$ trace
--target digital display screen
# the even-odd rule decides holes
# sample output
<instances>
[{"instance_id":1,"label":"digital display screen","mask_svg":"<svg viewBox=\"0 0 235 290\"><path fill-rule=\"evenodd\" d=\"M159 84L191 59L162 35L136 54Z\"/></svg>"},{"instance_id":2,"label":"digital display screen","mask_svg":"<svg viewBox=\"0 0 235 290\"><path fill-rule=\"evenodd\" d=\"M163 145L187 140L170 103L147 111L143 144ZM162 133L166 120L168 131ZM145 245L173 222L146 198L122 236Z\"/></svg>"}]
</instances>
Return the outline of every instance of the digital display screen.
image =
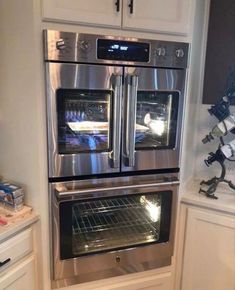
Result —
<instances>
[{"instance_id":1,"label":"digital display screen","mask_svg":"<svg viewBox=\"0 0 235 290\"><path fill-rule=\"evenodd\" d=\"M100 59L110 60L125 61L145 62L149 62L149 58L150 44L146 43L127 41L112 40L106 39L98 39L97 44L97 58Z\"/></svg>"}]
</instances>

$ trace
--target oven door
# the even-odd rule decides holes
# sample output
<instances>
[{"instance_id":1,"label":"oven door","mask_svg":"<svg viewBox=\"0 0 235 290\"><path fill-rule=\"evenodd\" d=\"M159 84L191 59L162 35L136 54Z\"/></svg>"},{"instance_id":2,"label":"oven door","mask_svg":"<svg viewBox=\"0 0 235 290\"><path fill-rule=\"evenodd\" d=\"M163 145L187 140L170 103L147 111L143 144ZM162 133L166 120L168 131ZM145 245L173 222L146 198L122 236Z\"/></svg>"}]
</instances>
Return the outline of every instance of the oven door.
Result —
<instances>
[{"instance_id":1,"label":"oven door","mask_svg":"<svg viewBox=\"0 0 235 290\"><path fill-rule=\"evenodd\" d=\"M53 274L54 285L61 286L98 279L151 269L163 266L170 265L173 252L173 246L176 210L177 186L179 182L157 183L142 183L142 185L137 183L130 185L126 183L121 186L88 188L84 190L74 189L74 185L54 184L52 188L53 245L54 249L53 256Z\"/></svg>"},{"instance_id":2,"label":"oven door","mask_svg":"<svg viewBox=\"0 0 235 290\"><path fill-rule=\"evenodd\" d=\"M124 131L123 134L123 140L122 171L131 171L175 168L179 168L179 155L181 132L184 97L185 74L185 70L148 68L141 68L129 67L125 69L125 93L124 100L125 106L123 122Z\"/></svg>"},{"instance_id":3,"label":"oven door","mask_svg":"<svg viewBox=\"0 0 235 290\"><path fill-rule=\"evenodd\" d=\"M122 84L122 68L111 66L102 66L78 64L70 64L50 63L46 63L47 77L48 137L49 165L49 177L59 177L107 173L120 171L120 148L121 116Z\"/></svg>"}]
</instances>

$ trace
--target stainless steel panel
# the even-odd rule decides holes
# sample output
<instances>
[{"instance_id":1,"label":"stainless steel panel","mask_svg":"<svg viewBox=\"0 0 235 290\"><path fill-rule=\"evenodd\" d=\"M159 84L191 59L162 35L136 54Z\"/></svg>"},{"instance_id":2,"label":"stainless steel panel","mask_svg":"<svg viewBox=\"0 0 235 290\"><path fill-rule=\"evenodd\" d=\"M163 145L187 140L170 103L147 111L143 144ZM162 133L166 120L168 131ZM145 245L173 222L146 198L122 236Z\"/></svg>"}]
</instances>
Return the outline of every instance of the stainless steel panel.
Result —
<instances>
[{"instance_id":1,"label":"stainless steel panel","mask_svg":"<svg viewBox=\"0 0 235 290\"><path fill-rule=\"evenodd\" d=\"M125 78L126 82L126 89L127 93L125 107L125 113L124 120L125 118L124 131L123 158L126 166L131 167L133 167L135 162L134 158L135 142L135 128L136 112L137 94L138 80L138 76L134 75L129 75L127 74Z\"/></svg>"},{"instance_id":2,"label":"stainless steel panel","mask_svg":"<svg viewBox=\"0 0 235 290\"><path fill-rule=\"evenodd\" d=\"M65 32L50 30L44 30L44 55L46 61L51 60L70 62L97 63L104 64L127 65L150 66L182 68L186 68L188 63L188 53L189 45L186 43L141 39L133 37L113 36L109 36L69 32ZM144 62L120 61L97 59L97 40L102 39L117 40L149 43L150 47L150 58L149 62Z\"/></svg>"},{"instance_id":3,"label":"stainless steel panel","mask_svg":"<svg viewBox=\"0 0 235 290\"><path fill-rule=\"evenodd\" d=\"M173 92L175 91L179 92L179 107L177 125L176 143L174 149L162 149L158 150L153 149L149 150L136 150L135 153L134 166L126 166L125 153L125 148L123 148L123 155L122 159L123 163L122 167L122 171L129 171L148 170L174 168L179 167L179 157L181 136L182 122L184 99L185 80L186 74L186 70L167 69L131 67L125 67L125 75L132 74L138 76L138 86L137 91L166 91ZM123 138L125 138L125 131L123 134Z\"/></svg>"},{"instance_id":4,"label":"stainless steel panel","mask_svg":"<svg viewBox=\"0 0 235 290\"><path fill-rule=\"evenodd\" d=\"M118 89L116 87L116 83L113 83L112 79L117 75L122 75L122 68L110 66L98 66L94 65L72 64L46 63L47 83L47 92L48 140L49 168L49 177L59 177L81 175L86 175L102 173L118 172L119 168L117 163L118 155L118 146L120 146L120 139L116 142L115 153L115 169L111 166L109 158L112 152L91 153L71 154L58 154L58 140L57 123L56 100L56 90L60 88L67 89L88 89L120 91L120 83ZM115 127L116 134L119 134L119 127ZM118 98L120 93L115 92L115 97ZM116 120L118 120L118 116L116 115ZM114 121L114 126L117 126Z\"/></svg>"},{"instance_id":5,"label":"stainless steel panel","mask_svg":"<svg viewBox=\"0 0 235 290\"><path fill-rule=\"evenodd\" d=\"M119 194L121 189L123 195L127 194L143 192L147 187L147 191L156 186L160 189L169 186L175 186L179 185L178 173L170 173L168 174L140 175L132 176L106 178L92 179L81 180L77 180L66 182L60 182L50 183L50 191L55 193L56 197L61 201L66 200L80 200L94 198L99 198L105 195L106 197L110 196L114 196Z\"/></svg>"},{"instance_id":6,"label":"stainless steel panel","mask_svg":"<svg viewBox=\"0 0 235 290\"><path fill-rule=\"evenodd\" d=\"M94 180L54 183L50 185L50 193L52 208L51 214L52 224L52 237L53 235L52 245L53 251L51 257L53 261L52 272L52 287L57 288L83 282L105 278L157 268L171 264L171 259L173 252L175 229L175 225L177 202L177 174L173 174L166 176L163 175L159 176L154 175L148 176L121 177L117 178ZM128 249L122 250L65 260L60 260L60 247L59 203L68 200L76 200L84 197L88 198L101 197L102 193L93 192L80 194L79 191L95 188L108 188L113 185L115 187L121 187L126 185L126 190L120 189L112 192L118 195L126 194L130 196L134 193L155 192L172 190L173 194L170 235L169 242L139 247L133 247ZM57 192L61 192L65 190L72 190L76 192L76 188L78 192L72 196L68 196L58 199ZM143 184L147 185L138 189L138 187L130 188L134 185ZM168 184L164 185L161 183L165 180ZM148 186L155 183L155 187ZM105 190L105 198L108 193Z\"/></svg>"},{"instance_id":7,"label":"stainless steel panel","mask_svg":"<svg viewBox=\"0 0 235 290\"><path fill-rule=\"evenodd\" d=\"M119 170L120 164L120 158L121 128L121 120L122 100L122 76L120 75L113 75L114 83L114 100L113 105L114 109L113 124L113 128L112 149L113 149L110 155L110 160L112 168L118 168Z\"/></svg>"}]
</instances>

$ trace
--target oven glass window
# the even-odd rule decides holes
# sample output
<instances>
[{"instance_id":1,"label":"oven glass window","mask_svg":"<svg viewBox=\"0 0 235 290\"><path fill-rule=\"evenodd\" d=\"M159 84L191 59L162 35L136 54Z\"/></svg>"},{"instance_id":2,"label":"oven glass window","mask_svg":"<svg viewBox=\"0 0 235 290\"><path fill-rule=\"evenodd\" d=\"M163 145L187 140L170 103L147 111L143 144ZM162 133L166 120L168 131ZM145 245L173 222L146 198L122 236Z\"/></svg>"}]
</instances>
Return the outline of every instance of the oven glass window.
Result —
<instances>
[{"instance_id":1,"label":"oven glass window","mask_svg":"<svg viewBox=\"0 0 235 290\"><path fill-rule=\"evenodd\" d=\"M136 149L144 150L145 149L156 148L160 149L173 148L175 147L178 110L179 96L179 92L160 92L138 91L137 100L136 125L136 134L135 143Z\"/></svg>"},{"instance_id":2,"label":"oven glass window","mask_svg":"<svg viewBox=\"0 0 235 290\"><path fill-rule=\"evenodd\" d=\"M61 219L63 225L70 236L71 250L71 254L65 254L69 247L65 237L61 236L61 240L65 245L64 250L62 246L62 258L74 257L112 250L113 249L119 249L142 245L168 241L170 228L171 204L171 198L172 192L168 191L160 194L156 193L143 194L130 196L97 199L75 202L71 204L70 210L72 217L72 227L70 235L69 233L68 222Z\"/></svg>"},{"instance_id":3,"label":"oven glass window","mask_svg":"<svg viewBox=\"0 0 235 290\"><path fill-rule=\"evenodd\" d=\"M110 129L111 125L110 123L112 111L112 91L94 90L82 90L60 89L57 92L57 105L58 127L58 149L60 154L67 154L93 152L110 151L111 137Z\"/></svg>"}]
</instances>

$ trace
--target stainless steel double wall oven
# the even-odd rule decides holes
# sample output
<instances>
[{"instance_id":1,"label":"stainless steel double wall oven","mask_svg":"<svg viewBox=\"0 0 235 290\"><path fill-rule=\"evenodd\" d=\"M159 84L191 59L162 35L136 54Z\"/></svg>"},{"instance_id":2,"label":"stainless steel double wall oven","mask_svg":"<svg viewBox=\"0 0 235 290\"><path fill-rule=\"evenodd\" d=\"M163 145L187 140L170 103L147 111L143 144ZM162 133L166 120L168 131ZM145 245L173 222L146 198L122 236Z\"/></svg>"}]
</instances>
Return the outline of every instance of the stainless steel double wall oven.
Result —
<instances>
[{"instance_id":1,"label":"stainless steel double wall oven","mask_svg":"<svg viewBox=\"0 0 235 290\"><path fill-rule=\"evenodd\" d=\"M179 165L180 142L184 101L184 92L188 54L188 44L130 38L61 32L46 30L44 34L47 89L48 147L51 210L52 242L52 268L53 287L149 269L168 264L173 253L173 244Z\"/></svg>"}]
</instances>

